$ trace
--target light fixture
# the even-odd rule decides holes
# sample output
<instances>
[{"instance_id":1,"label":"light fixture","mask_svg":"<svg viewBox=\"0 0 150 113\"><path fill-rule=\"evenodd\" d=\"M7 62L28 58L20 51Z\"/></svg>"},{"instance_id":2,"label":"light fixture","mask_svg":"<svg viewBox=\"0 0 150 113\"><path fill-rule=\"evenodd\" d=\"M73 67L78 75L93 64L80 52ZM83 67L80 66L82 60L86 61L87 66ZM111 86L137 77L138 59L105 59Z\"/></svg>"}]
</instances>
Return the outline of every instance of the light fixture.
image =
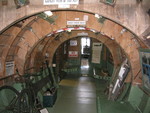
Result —
<instances>
[{"instance_id":1,"label":"light fixture","mask_svg":"<svg viewBox=\"0 0 150 113\"><path fill-rule=\"evenodd\" d=\"M48 16L52 16L54 14L50 11L45 11L44 13Z\"/></svg>"},{"instance_id":2,"label":"light fixture","mask_svg":"<svg viewBox=\"0 0 150 113\"><path fill-rule=\"evenodd\" d=\"M125 28L123 28L120 33L122 34L127 31Z\"/></svg>"},{"instance_id":3,"label":"light fixture","mask_svg":"<svg viewBox=\"0 0 150 113\"><path fill-rule=\"evenodd\" d=\"M96 19L97 18L99 18L101 17L97 14L95 14Z\"/></svg>"},{"instance_id":4,"label":"light fixture","mask_svg":"<svg viewBox=\"0 0 150 113\"><path fill-rule=\"evenodd\" d=\"M95 18L97 18L98 22L102 24L104 23L105 19L106 18L98 14L95 14Z\"/></svg>"},{"instance_id":5,"label":"light fixture","mask_svg":"<svg viewBox=\"0 0 150 113\"><path fill-rule=\"evenodd\" d=\"M70 32L73 30L71 29L66 30L69 32Z\"/></svg>"},{"instance_id":6,"label":"light fixture","mask_svg":"<svg viewBox=\"0 0 150 113\"><path fill-rule=\"evenodd\" d=\"M98 14L95 14L95 17L99 19L100 18L104 18Z\"/></svg>"},{"instance_id":7,"label":"light fixture","mask_svg":"<svg viewBox=\"0 0 150 113\"><path fill-rule=\"evenodd\" d=\"M149 36L148 34L147 39L150 39L150 35Z\"/></svg>"},{"instance_id":8,"label":"light fixture","mask_svg":"<svg viewBox=\"0 0 150 113\"><path fill-rule=\"evenodd\" d=\"M97 32L93 29L90 29L90 31L94 32L95 33Z\"/></svg>"},{"instance_id":9,"label":"light fixture","mask_svg":"<svg viewBox=\"0 0 150 113\"><path fill-rule=\"evenodd\" d=\"M111 37L112 40L115 40L113 39L115 38Z\"/></svg>"}]
</instances>

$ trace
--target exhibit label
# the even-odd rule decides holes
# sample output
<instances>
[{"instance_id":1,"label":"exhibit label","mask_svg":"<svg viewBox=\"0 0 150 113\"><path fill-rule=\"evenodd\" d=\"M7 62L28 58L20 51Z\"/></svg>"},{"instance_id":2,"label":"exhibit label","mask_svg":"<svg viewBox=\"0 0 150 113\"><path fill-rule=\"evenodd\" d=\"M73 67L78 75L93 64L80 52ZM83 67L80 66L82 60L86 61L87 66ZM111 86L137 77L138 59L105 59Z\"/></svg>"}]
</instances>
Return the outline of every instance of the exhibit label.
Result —
<instances>
[{"instance_id":1,"label":"exhibit label","mask_svg":"<svg viewBox=\"0 0 150 113\"><path fill-rule=\"evenodd\" d=\"M79 4L79 0L44 0L43 3L45 5L53 5L66 4L76 4L74 5Z\"/></svg>"}]
</instances>

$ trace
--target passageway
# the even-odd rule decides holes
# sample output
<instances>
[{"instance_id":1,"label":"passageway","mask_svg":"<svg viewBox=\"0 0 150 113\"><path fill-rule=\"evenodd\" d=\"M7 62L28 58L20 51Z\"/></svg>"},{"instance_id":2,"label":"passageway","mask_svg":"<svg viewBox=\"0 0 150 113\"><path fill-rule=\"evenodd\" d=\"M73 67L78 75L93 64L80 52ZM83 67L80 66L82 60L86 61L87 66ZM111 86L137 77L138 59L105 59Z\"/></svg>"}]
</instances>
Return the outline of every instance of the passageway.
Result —
<instances>
[{"instance_id":1,"label":"passageway","mask_svg":"<svg viewBox=\"0 0 150 113\"><path fill-rule=\"evenodd\" d=\"M41 1L35 0L14 0L10 1L6 0L2 0L0 3L0 54L0 112L7 113L7 112L20 113L47 113L40 110L48 109L49 113L131 113L150 113L149 108L150 100L149 96L150 92L150 67L149 58L150 60L149 25L149 2L148 0L70 0L45 0ZM64 1L68 4L63 4Z\"/></svg>"},{"instance_id":2,"label":"passageway","mask_svg":"<svg viewBox=\"0 0 150 113\"><path fill-rule=\"evenodd\" d=\"M136 113L129 103L123 102L114 102L107 99L108 97L109 96L105 93L106 87L107 84L108 86L108 81L94 79L90 77L81 77L67 75L65 79L60 82L59 87L58 94L58 98L53 108L49 108L47 109L51 112L50 113L88 113Z\"/></svg>"},{"instance_id":3,"label":"passageway","mask_svg":"<svg viewBox=\"0 0 150 113\"><path fill-rule=\"evenodd\" d=\"M60 82L59 91L58 96L59 96L57 101L56 102L56 103L52 109L50 109L50 113L84 113L97 113L96 100L96 89L95 84L93 79L89 77L76 77L70 76L68 75L65 79Z\"/></svg>"}]
</instances>

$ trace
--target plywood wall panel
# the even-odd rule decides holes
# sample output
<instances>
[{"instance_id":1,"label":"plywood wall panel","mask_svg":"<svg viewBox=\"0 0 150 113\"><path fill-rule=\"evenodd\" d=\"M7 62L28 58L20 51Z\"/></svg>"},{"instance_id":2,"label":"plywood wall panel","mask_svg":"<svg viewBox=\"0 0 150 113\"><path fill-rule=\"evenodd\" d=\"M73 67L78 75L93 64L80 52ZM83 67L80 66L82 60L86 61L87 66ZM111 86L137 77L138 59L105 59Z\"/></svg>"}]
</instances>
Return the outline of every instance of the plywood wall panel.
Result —
<instances>
[{"instance_id":1,"label":"plywood wall panel","mask_svg":"<svg viewBox=\"0 0 150 113\"><path fill-rule=\"evenodd\" d=\"M41 31L41 35L43 36L48 34L49 33L53 31L52 28L51 24L48 22L42 19L38 19L37 22L38 26ZM42 23L42 24L41 25L41 23ZM34 27L34 29L35 29L35 28Z\"/></svg>"},{"instance_id":2,"label":"plywood wall panel","mask_svg":"<svg viewBox=\"0 0 150 113\"><path fill-rule=\"evenodd\" d=\"M80 21L83 21L83 15L80 13L76 13L78 12L73 13L72 11L68 11L66 17L66 21L75 21L76 18L79 18Z\"/></svg>"},{"instance_id":3,"label":"plywood wall panel","mask_svg":"<svg viewBox=\"0 0 150 113\"><path fill-rule=\"evenodd\" d=\"M55 24L57 24L57 26L63 26L66 27L66 23L67 13L66 11L61 11L63 12L56 12L52 15L56 16ZM61 28L63 27L59 27Z\"/></svg>"},{"instance_id":4,"label":"plywood wall panel","mask_svg":"<svg viewBox=\"0 0 150 113\"><path fill-rule=\"evenodd\" d=\"M94 15L86 14L84 14L88 16L88 18L87 25L85 25L89 28L92 28L96 30L101 31L102 28L104 24L98 22L98 21L97 17L96 19Z\"/></svg>"},{"instance_id":5,"label":"plywood wall panel","mask_svg":"<svg viewBox=\"0 0 150 113\"><path fill-rule=\"evenodd\" d=\"M29 45L31 47L39 40L37 36L31 31L27 30L23 35L23 37L25 37L23 41L24 45L27 45L25 46ZM20 44L19 46L21 46Z\"/></svg>"},{"instance_id":6,"label":"plywood wall panel","mask_svg":"<svg viewBox=\"0 0 150 113\"><path fill-rule=\"evenodd\" d=\"M105 35L106 33L108 37L112 37L117 38L119 36L120 32L120 29L121 31L122 27L120 27L113 22L109 20L105 20L104 24L101 30L101 33L102 31Z\"/></svg>"}]
</instances>

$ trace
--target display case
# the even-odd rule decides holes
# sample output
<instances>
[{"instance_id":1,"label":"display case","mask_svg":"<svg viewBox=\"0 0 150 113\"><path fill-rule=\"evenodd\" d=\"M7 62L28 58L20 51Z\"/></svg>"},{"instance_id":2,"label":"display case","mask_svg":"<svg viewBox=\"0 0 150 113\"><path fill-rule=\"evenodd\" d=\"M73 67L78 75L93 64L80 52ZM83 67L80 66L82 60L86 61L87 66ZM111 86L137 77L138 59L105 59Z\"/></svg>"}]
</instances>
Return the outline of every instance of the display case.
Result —
<instances>
[{"instance_id":1,"label":"display case","mask_svg":"<svg viewBox=\"0 0 150 113\"><path fill-rule=\"evenodd\" d=\"M143 88L149 92L150 92L150 49L139 49L140 58L141 66L142 74Z\"/></svg>"}]
</instances>

